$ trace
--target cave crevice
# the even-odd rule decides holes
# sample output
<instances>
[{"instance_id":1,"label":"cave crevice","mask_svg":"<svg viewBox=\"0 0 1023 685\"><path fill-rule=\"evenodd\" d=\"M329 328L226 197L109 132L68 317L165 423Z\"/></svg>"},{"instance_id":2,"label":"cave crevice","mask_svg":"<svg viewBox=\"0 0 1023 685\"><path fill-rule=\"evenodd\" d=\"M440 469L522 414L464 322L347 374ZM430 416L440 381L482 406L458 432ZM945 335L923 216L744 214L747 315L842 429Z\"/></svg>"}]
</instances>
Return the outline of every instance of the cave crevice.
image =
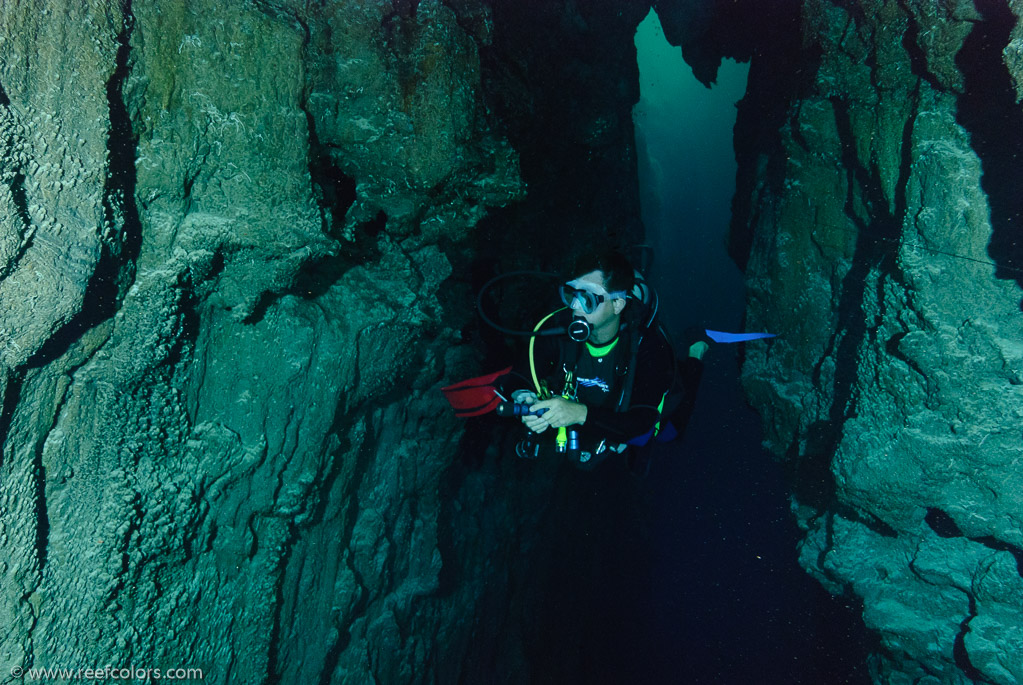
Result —
<instances>
[{"instance_id":1,"label":"cave crevice","mask_svg":"<svg viewBox=\"0 0 1023 685\"><path fill-rule=\"evenodd\" d=\"M124 24L116 39L118 46L115 59L115 69L106 85L106 90L110 121L110 129L107 142L108 162L107 176L104 183L103 204L105 223L111 229L120 225L120 241L114 241L106 248L114 259L115 277L106 287L111 291L107 295L113 300L106 309L113 309L134 280L136 262L142 244L142 227L135 196L137 183L136 164L138 141L125 98L124 89L131 72L131 40L136 21L132 11L132 0L123 0Z\"/></svg>"},{"instance_id":2,"label":"cave crevice","mask_svg":"<svg viewBox=\"0 0 1023 685\"><path fill-rule=\"evenodd\" d=\"M33 467L32 471L35 515L35 548L40 573L44 571L48 558L50 526L46 490L46 468L43 457L43 452L47 437L53 429L59 416L59 409L58 409L50 429L42 439L38 441L33 453Z\"/></svg>"},{"instance_id":3,"label":"cave crevice","mask_svg":"<svg viewBox=\"0 0 1023 685\"><path fill-rule=\"evenodd\" d=\"M28 361L27 368L39 368L62 356L85 333L113 316L134 280L136 261L141 249L142 233L141 222L135 199L136 177L135 164L137 140L133 133L132 123L122 91L130 73L130 41L135 22L129 0L124 5L124 27L117 37L116 68L106 85L110 122L110 129L107 142L108 164L102 199L104 219L104 234L111 233L119 237L109 241L101 240L94 270L85 287L80 309L53 332Z\"/></svg>"},{"instance_id":4,"label":"cave crevice","mask_svg":"<svg viewBox=\"0 0 1023 685\"><path fill-rule=\"evenodd\" d=\"M20 601L27 607L32 620L26 630L25 639L25 645L24 668L30 668L35 664L36 654L36 644L35 631L39 622L39 616L31 600L32 594L38 591L38 585L29 592L27 592L20 597Z\"/></svg>"},{"instance_id":5,"label":"cave crevice","mask_svg":"<svg viewBox=\"0 0 1023 685\"><path fill-rule=\"evenodd\" d=\"M12 112L9 97L0 83L0 122L0 132L5 134L0 143L0 158L7 169L0 176L6 180L10 191L15 213L21 224L21 241L14 254L9 257L5 264L0 265L0 281L4 280L13 272L32 243L33 228L25 186L26 177L16 153L20 147L19 133L20 129Z\"/></svg>"},{"instance_id":6,"label":"cave crevice","mask_svg":"<svg viewBox=\"0 0 1023 685\"><path fill-rule=\"evenodd\" d=\"M969 678L975 683L991 683L977 667L972 664L965 643L965 637L970 631L970 624L977 615L976 599L972 593L965 593L968 599L969 613L959 625L959 631L956 635L953 645L953 657L955 665Z\"/></svg>"},{"instance_id":7,"label":"cave crevice","mask_svg":"<svg viewBox=\"0 0 1023 685\"><path fill-rule=\"evenodd\" d=\"M1023 548L1009 543L992 536L968 537L972 541L983 545L995 551L1008 552L1015 560L1017 573L1023 578Z\"/></svg>"},{"instance_id":8,"label":"cave crevice","mask_svg":"<svg viewBox=\"0 0 1023 685\"><path fill-rule=\"evenodd\" d=\"M982 536L967 536L962 530L952 516L942 509L928 506L924 521L934 533L943 538L965 538L971 541L982 545L996 552L1006 552L1013 556L1018 574L1023 578L1023 548L999 539L992 535Z\"/></svg>"},{"instance_id":9,"label":"cave crevice","mask_svg":"<svg viewBox=\"0 0 1023 685\"><path fill-rule=\"evenodd\" d=\"M827 421L816 422L815 449L826 455L833 455L840 443L843 423L857 414L856 382L858 350L861 343L874 334L862 314L872 273L878 271L874 296L883 310L885 277L902 280L894 253L889 246L899 242L901 223L900 217L905 213L905 188L909 178L911 154L908 145L912 135L913 115L909 117L903 129L902 150L894 211L889 211L879 170L865 168L856 154L856 138L851 118L850 103L842 98L831 97L841 149L842 168L846 171L847 191L844 210L849 222L855 226L857 236L849 270L842 280L839 305L837 309L838 322L827 349L814 372L815 382L819 380L823 358L833 358L834 372L832 397ZM861 210L866 210L868 216L861 216Z\"/></svg>"},{"instance_id":10,"label":"cave crevice","mask_svg":"<svg viewBox=\"0 0 1023 685\"><path fill-rule=\"evenodd\" d=\"M938 507L928 507L924 520L932 531L940 537L945 538L955 538L965 536L952 516Z\"/></svg>"},{"instance_id":11,"label":"cave crevice","mask_svg":"<svg viewBox=\"0 0 1023 685\"><path fill-rule=\"evenodd\" d=\"M285 580L287 576L287 568L293 554L295 546L299 538L298 526L292 521L287 522L287 533L284 539L280 544L280 554L275 567L276 576L274 584L274 602L271 629L268 641L267 674L273 682L282 682L282 670L283 666L280 661L282 622L282 615L285 605Z\"/></svg>"},{"instance_id":12,"label":"cave crevice","mask_svg":"<svg viewBox=\"0 0 1023 685\"><path fill-rule=\"evenodd\" d=\"M898 0L898 6L906 17L907 25L906 30L903 36L902 45L909 58L911 71L914 75L928 83L936 91L942 92L946 90L938 80L937 76L928 68L927 56L920 42L921 30L920 22L916 21L913 13L907 4L907 0Z\"/></svg>"},{"instance_id":13,"label":"cave crevice","mask_svg":"<svg viewBox=\"0 0 1023 685\"><path fill-rule=\"evenodd\" d=\"M344 520L344 527L337 539L345 542L346 550L341 556L341 563L352 575L359 589L357 599L352 605L348 616L336 616L337 637L326 651L318 685L328 685L334 681L334 673L344 652L352 641L351 628L354 624L354 618L365 614L369 605L370 597L365 580L351 561L352 552L350 546L361 509L359 491L369 471L373 455L378 447L378 439L370 436L367 427L366 432L355 452L355 464L351 478L341 498L347 501ZM352 451L353 445L349 433L351 429L350 416L338 413L331 431L340 438L341 443L334 452L336 470L340 472L345 455ZM369 415L364 413L360 416L364 426L370 425Z\"/></svg>"},{"instance_id":14,"label":"cave crevice","mask_svg":"<svg viewBox=\"0 0 1023 685\"><path fill-rule=\"evenodd\" d=\"M200 301L187 277L183 274L179 285L178 316L177 329L169 349L164 363L171 372L186 361L198 340L201 333L201 316L199 312ZM216 279L216 270L214 269L211 277Z\"/></svg>"},{"instance_id":15,"label":"cave crevice","mask_svg":"<svg viewBox=\"0 0 1023 685\"><path fill-rule=\"evenodd\" d=\"M260 12L270 18L290 25L301 33L303 40L302 44L304 49L311 41L311 31L308 22L295 10L287 5L291 3L269 0L251 0L253 6Z\"/></svg>"},{"instance_id":16,"label":"cave crevice","mask_svg":"<svg viewBox=\"0 0 1023 685\"><path fill-rule=\"evenodd\" d=\"M899 537L899 532L892 526L873 514L859 510L845 504L840 504L833 507L833 511L846 519L861 524L876 534L887 539L895 539Z\"/></svg>"},{"instance_id":17,"label":"cave crevice","mask_svg":"<svg viewBox=\"0 0 1023 685\"><path fill-rule=\"evenodd\" d=\"M894 359L901 361L913 372L917 375L919 384L923 387L925 392L924 405L927 409L937 410L941 402L937 399L934 381L923 369L917 361L901 350L900 345L903 339L908 335L908 331L904 330L889 337L884 343L885 353ZM874 373L880 384L880 369L879 369Z\"/></svg>"},{"instance_id":18,"label":"cave crevice","mask_svg":"<svg viewBox=\"0 0 1023 685\"><path fill-rule=\"evenodd\" d=\"M1019 167L1023 157L1023 111L1017 103L1011 75L1003 57L1004 50L1018 21L1007 0L974 0L974 5L981 16L965 39L955 61L963 77L963 89L957 100L956 120L969 133L972 147L980 159L982 168L981 187L987 196L990 214L991 236L988 246L988 254L996 264L995 277L1014 281L1023 288L1023 194L1019 190Z\"/></svg>"},{"instance_id":19,"label":"cave crevice","mask_svg":"<svg viewBox=\"0 0 1023 685\"><path fill-rule=\"evenodd\" d=\"M20 402L25 376L25 368L15 370L7 377L4 392L4 396L0 405L0 468L4 465L8 454L7 446L15 411Z\"/></svg>"},{"instance_id":20,"label":"cave crevice","mask_svg":"<svg viewBox=\"0 0 1023 685\"><path fill-rule=\"evenodd\" d=\"M359 264L366 264L379 260L382 255L377 240L380 234L385 230L388 217L382 209L374 219L360 224L356 227L353 241L342 245L336 253L303 262L289 285L277 290L265 291L259 297L252 311L242 322L247 325L254 325L262 321L269 309L283 297L291 295L307 300L315 300L324 294L344 276L350 268Z\"/></svg>"},{"instance_id":21,"label":"cave crevice","mask_svg":"<svg viewBox=\"0 0 1023 685\"><path fill-rule=\"evenodd\" d=\"M314 187L313 194L320 208L322 228L324 233L334 238L341 237L346 215L357 199L355 178L346 174L334 161L331 145L322 143L317 132L316 121L307 101L303 101L301 106L306 118L309 141L309 167L310 177Z\"/></svg>"}]
</instances>

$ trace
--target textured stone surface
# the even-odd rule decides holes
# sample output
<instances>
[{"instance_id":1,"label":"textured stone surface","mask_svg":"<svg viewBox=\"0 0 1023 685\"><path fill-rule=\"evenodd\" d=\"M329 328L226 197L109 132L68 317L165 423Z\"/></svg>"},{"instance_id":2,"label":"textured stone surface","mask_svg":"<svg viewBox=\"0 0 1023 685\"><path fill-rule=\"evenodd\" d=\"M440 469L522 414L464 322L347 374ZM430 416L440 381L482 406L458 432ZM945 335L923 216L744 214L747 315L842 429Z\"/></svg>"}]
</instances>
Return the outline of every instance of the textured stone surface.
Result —
<instances>
[{"instance_id":1,"label":"textured stone surface","mask_svg":"<svg viewBox=\"0 0 1023 685\"><path fill-rule=\"evenodd\" d=\"M463 427L443 406L437 387L476 368L438 298L452 268L439 243L463 239L486 211L521 196L516 155L494 129L482 101L478 52L490 15L478 7L460 17L451 6L429 0L415 4L342 2L311 8L297 2L149 3L59 3L43 10L9 2L0 11L0 346L2 350L0 500L0 679L17 666L82 668L106 665L203 668L209 682L411 682L452 679L464 654L436 647L470 643L473 625L459 618L485 595L486 573L442 589L443 566L511 555L508 544L485 536L452 538L440 494ZM476 508L500 482L470 479L456 485L449 499Z\"/></svg>"},{"instance_id":2,"label":"textured stone surface","mask_svg":"<svg viewBox=\"0 0 1023 685\"><path fill-rule=\"evenodd\" d=\"M748 349L743 372L746 392L764 419L767 445L791 467L795 485L793 508L806 534L800 553L802 564L834 592L849 592L863 601L865 623L881 636L881 650L873 665L875 680L888 683L1020 682L1023 536L1019 419L1023 414L1023 325L1017 241L1019 213L1018 194L1019 111L1019 31L1008 3L935 3L906 1L859 3L805 2L801 22L804 67L815 69L811 82L789 85L790 104L774 150L764 144L743 162L763 171L744 189L751 206L752 247L748 254L749 327L779 333L777 341Z\"/></svg>"}]
</instances>

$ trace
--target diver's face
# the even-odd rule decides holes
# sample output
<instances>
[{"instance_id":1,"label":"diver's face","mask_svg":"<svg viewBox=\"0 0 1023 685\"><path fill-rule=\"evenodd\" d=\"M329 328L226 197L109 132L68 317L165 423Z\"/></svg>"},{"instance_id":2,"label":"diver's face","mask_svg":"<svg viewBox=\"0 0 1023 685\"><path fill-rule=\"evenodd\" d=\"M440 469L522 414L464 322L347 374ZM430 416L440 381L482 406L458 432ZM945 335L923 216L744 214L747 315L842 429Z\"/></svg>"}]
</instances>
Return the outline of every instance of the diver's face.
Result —
<instances>
[{"instance_id":1,"label":"diver's face","mask_svg":"<svg viewBox=\"0 0 1023 685\"><path fill-rule=\"evenodd\" d=\"M602 299L591 312L585 312L581 298L574 298L570 305L574 317L584 319L590 323L596 333L613 326L612 338L617 331L619 316L625 305L626 301L622 298L611 298L604 286L604 276L602 271L595 270L569 282L569 286L592 293Z\"/></svg>"}]
</instances>

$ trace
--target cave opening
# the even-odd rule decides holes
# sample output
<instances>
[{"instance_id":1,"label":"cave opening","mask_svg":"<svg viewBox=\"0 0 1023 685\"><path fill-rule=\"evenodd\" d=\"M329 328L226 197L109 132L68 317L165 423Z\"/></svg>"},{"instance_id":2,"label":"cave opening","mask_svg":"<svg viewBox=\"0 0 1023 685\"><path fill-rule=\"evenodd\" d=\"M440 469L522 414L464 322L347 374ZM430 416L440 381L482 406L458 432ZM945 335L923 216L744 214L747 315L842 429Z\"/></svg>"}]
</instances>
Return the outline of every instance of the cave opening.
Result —
<instances>
[{"instance_id":1,"label":"cave opening","mask_svg":"<svg viewBox=\"0 0 1023 685\"><path fill-rule=\"evenodd\" d=\"M653 475L652 542L658 548L651 584L651 609L660 643L662 683L673 673L687 672L690 682L869 682L864 665L867 642L856 604L831 596L797 564L795 549L800 536L789 512L788 488L778 464L761 448L759 418L746 404L739 386L738 348L717 344L708 354L697 407L684 439L671 445ZM653 11L637 30L636 43L640 74L640 101L635 111L643 219L655 257L650 277L661 294L662 318L683 354L694 329L744 330L745 289L743 274L728 255L727 244L737 169L733 137L738 104L746 92L748 64L722 61L712 88L705 88L667 40Z\"/></svg>"},{"instance_id":2,"label":"cave opening","mask_svg":"<svg viewBox=\"0 0 1023 685\"><path fill-rule=\"evenodd\" d=\"M678 682L681 673L689 683L752 682L775 683L867 683L866 656L872 643L860 619L861 605L848 597L833 597L798 565L796 548L800 535L789 511L787 484L778 464L761 448L759 418L747 407L739 386L738 348L720 344L708 355L696 411L684 438L658 448L648 476L639 480L621 464L605 464L590 474L561 470L552 507L542 525L550 532L536 565L532 634L527 637L527 657L534 682ZM728 255L727 244L736 174L733 134L737 103L745 94L748 65L727 60L720 66L714 86L706 89L667 40L653 11L635 33L641 99L633 113L642 213L650 262L647 275L661 295L660 318L683 355L695 327L742 331L745 296L744 275Z\"/></svg>"}]
</instances>

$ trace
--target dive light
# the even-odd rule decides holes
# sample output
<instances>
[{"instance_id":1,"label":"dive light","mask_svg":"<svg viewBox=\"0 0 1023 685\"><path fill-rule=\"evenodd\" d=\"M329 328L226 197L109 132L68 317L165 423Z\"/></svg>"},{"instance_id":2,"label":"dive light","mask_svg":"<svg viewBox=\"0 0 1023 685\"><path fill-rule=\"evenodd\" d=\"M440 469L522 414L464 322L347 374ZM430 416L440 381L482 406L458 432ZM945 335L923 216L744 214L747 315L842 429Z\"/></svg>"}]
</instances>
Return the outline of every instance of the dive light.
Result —
<instances>
[{"instance_id":1,"label":"dive light","mask_svg":"<svg viewBox=\"0 0 1023 685\"><path fill-rule=\"evenodd\" d=\"M499 416L505 417L516 416L527 416L531 415L542 416L549 408L541 408L535 411L532 410L530 405L523 404L510 401L506 401L497 405L496 412Z\"/></svg>"}]
</instances>

